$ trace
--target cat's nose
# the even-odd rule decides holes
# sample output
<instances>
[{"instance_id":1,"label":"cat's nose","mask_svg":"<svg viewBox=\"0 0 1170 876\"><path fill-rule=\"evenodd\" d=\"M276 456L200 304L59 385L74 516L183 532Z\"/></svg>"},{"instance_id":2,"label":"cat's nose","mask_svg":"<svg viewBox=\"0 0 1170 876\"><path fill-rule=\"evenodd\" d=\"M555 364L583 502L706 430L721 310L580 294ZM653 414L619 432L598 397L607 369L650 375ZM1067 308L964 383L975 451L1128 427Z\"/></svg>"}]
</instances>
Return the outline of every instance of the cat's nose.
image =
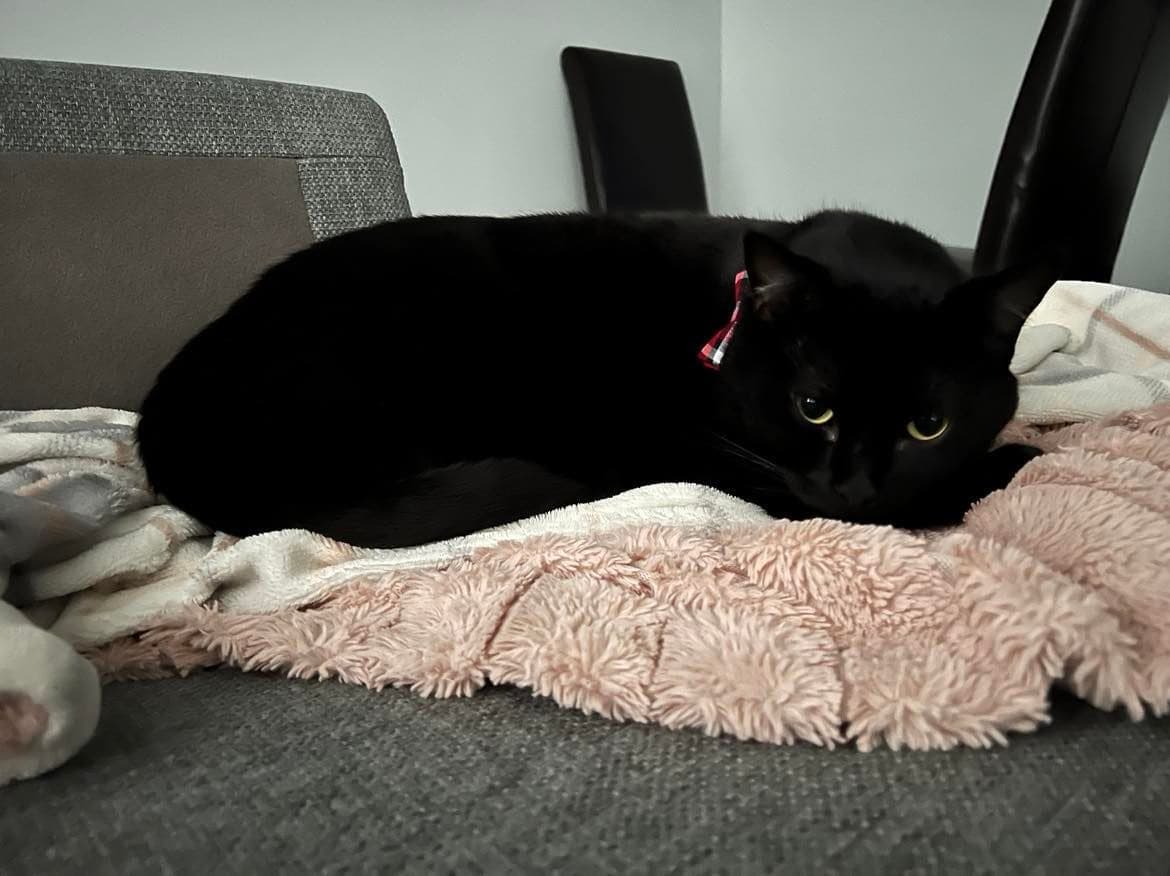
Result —
<instances>
[{"instance_id":1,"label":"cat's nose","mask_svg":"<svg viewBox=\"0 0 1170 876\"><path fill-rule=\"evenodd\" d=\"M877 496L876 488L870 479L864 475L856 475L833 485L834 491L848 504L855 507L867 504Z\"/></svg>"}]
</instances>

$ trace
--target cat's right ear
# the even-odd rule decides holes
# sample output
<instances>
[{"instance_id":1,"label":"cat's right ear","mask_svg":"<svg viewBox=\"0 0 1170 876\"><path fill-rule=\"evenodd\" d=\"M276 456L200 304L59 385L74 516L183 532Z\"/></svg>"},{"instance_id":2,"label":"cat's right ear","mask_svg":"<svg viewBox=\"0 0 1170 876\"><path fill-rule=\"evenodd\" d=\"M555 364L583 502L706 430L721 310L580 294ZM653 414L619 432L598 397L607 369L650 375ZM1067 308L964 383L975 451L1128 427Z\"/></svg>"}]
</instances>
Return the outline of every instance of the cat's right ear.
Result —
<instances>
[{"instance_id":1,"label":"cat's right ear","mask_svg":"<svg viewBox=\"0 0 1170 876\"><path fill-rule=\"evenodd\" d=\"M751 290L745 297L748 312L766 321L773 321L790 309L800 300L820 270L816 264L792 251L774 238L756 231L748 231L743 238L744 262Z\"/></svg>"},{"instance_id":2,"label":"cat's right ear","mask_svg":"<svg viewBox=\"0 0 1170 876\"><path fill-rule=\"evenodd\" d=\"M1051 287L1060 277L1059 261L1049 256L1042 256L993 274L973 278L952 291L944 304L965 333L980 337L988 353L1006 362L1011 359L1019 333L1028 317Z\"/></svg>"}]
</instances>

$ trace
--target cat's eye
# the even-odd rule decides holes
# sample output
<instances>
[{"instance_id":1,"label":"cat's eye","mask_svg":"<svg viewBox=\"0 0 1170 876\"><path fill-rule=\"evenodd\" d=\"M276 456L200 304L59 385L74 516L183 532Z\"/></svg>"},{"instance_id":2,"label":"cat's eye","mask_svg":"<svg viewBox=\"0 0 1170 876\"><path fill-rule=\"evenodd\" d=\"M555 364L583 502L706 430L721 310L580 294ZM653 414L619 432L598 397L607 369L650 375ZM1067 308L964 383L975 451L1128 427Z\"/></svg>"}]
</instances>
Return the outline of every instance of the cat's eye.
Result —
<instances>
[{"instance_id":1,"label":"cat's eye","mask_svg":"<svg viewBox=\"0 0 1170 876\"><path fill-rule=\"evenodd\" d=\"M829 422L834 416L834 411L824 401L812 396L797 397L796 404L799 414L808 422L815 425L823 425Z\"/></svg>"},{"instance_id":2,"label":"cat's eye","mask_svg":"<svg viewBox=\"0 0 1170 876\"><path fill-rule=\"evenodd\" d=\"M908 422L906 427L909 435L917 441L925 442L937 439L949 429L949 420L940 414L929 414L916 417Z\"/></svg>"}]
</instances>

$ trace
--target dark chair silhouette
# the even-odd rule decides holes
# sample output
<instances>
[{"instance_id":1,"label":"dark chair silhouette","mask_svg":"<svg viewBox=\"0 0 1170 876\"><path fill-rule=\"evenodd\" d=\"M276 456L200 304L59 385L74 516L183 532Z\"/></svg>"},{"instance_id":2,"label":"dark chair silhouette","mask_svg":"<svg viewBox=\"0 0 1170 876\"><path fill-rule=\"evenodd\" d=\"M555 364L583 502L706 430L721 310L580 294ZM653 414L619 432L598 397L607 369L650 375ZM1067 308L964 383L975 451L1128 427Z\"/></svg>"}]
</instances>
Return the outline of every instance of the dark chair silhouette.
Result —
<instances>
[{"instance_id":1,"label":"dark chair silhouette","mask_svg":"<svg viewBox=\"0 0 1170 876\"><path fill-rule=\"evenodd\" d=\"M1170 3L1165 0L1054 0L1048 11L1009 122L983 214L974 255L974 273L990 272L1048 253L1058 256L1063 276L1096 281L1109 281L1144 163L1170 93Z\"/></svg>"},{"instance_id":2,"label":"dark chair silhouette","mask_svg":"<svg viewBox=\"0 0 1170 876\"><path fill-rule=\"evenodd\" d=\"M974 250L955 247L950 251L974 273L988 273L1044 255L1059 257L1062 276L1108 282L1146 159L1170 92L1170 0L1052 0L1016 101L993 175ZM675 62L570 46L562 52L561 61L575 120L589 207L594 212L621 210L708 210L701 159L681 72Z\"/></svg>"},{"instance_id":3,"label":"dark chair silhouette","mask_svg":"<svg viewBox=\"0 0 1170 876\"><path fill-rule=\"evenodd\" d=\"M589 208L592 212L682 210L706 212L707 198L699 146L680 68L672 61L580 47L566 47L561 54L561 63L574 117Z\"/></svg>"}]
</instances>

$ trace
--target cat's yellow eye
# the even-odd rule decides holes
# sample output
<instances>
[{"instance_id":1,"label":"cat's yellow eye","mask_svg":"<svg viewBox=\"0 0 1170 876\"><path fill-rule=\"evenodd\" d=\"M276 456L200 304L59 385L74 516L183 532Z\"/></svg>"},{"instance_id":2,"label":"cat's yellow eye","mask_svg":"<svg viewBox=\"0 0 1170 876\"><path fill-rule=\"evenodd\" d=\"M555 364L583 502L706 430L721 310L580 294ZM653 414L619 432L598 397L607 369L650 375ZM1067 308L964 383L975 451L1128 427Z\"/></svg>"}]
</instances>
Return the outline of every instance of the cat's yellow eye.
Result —
<instances>
[{"instance_id":1,"label":"cat's yellow eye","mask_svg":"<svg viewBox=\"0 0 1170 876\"><path fill-rule=\"evenodd\" d=\"M946 417L939 414L930 414L916 417L907 423L907 432L913 439L923 442L935 440L945 433L949 427L949 421Z\"/></svg>"},{"instance_id":2,"label":"cat's yellow eye","mask_svg":"<svg viewBox=\"0 0 1170 876\"><path fill-rule=\"evenodd\" d=\"M834 418L834 411L820 399L810 396L798 397L796 404L798 411L803 418L808 422L815 425L824 425Z\"/></svg>"}]
</instances>

